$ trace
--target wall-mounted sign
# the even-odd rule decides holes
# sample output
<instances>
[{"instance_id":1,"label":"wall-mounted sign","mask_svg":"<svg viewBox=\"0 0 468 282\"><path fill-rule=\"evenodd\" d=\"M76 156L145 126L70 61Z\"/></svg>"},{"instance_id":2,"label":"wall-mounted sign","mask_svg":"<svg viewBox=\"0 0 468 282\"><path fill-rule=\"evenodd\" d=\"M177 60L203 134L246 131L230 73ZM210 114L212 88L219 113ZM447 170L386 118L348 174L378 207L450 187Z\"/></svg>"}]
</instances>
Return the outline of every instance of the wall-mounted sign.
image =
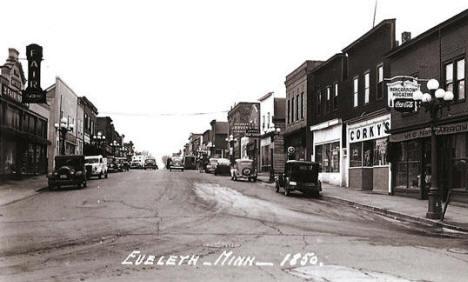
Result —
<instances>
[{"instance_id":1,"label":"wall-mounted sign","mask_svg":"<svg viewBox=\"0 0 468 282\"><path fill-rule=\"evenodd\" d=\"M414 100L414 93L420 89L420 85L417 83L416 79L409 78L408 80L403 80L387 83L388 93L388 106L395 108L395 100L397 99L400 101L399 106L403 106L402 100L406 100L409 101ZM407 109L404 107L396 108L396 110L403 109ZM416 108L413 109L416 110Z\"/></svg>"},{"instance_id":2,"label":"wall-mounted sign","mask_svg":"<svg viewBox=\"0 0 468 282\"><path fill-rule=\"evenodd\" d=\"M36 44L31 44L26 47L26 52L28 63L28 81L27 88L23 92L23 103L46 103L46 93L42 89L40 85L40 78L42 55L42 47Z\"/></svg>"},{"instance_id":3,"label":"wall-mounted sign","mask_svg":"<svg viewBox=\"0 0 468 282\"><path fill-rule=\"evenodd\" d=\"M366 125L361 127L353 128L349 129L349 141L350 143L363 141L368 140L385 137L389 135L387 132L390 128L390 118L374 123Z\"/></svg>"},{"instance_id":4,"label":"wall-mounted sign","mask_svg":"<svg viewBox=\"0 0 468 282\"><path fill-rule=\"evenodd\" d=\"M401 133L393 134L389 137L391 142L398 142L415 139L429 137L431 136L431 128L427 127L428 128L423 128L410 131ZM460 133L464 132L468 132L468 122L459 122L461 123L456 123L438 126L435 129L436 135L446 135Z\"/></svg>"},{"instance_id":5,"label":"wall-mounted sign","mask_svg":"<svg viewBox=\"0 0 468 282\"><path fill-rule=\"evenodd\" d=\"M400 112L412 112L415 110L416 106L416 101L411 99L394 99L394 109Z\"/></svg>"}]
</instances>

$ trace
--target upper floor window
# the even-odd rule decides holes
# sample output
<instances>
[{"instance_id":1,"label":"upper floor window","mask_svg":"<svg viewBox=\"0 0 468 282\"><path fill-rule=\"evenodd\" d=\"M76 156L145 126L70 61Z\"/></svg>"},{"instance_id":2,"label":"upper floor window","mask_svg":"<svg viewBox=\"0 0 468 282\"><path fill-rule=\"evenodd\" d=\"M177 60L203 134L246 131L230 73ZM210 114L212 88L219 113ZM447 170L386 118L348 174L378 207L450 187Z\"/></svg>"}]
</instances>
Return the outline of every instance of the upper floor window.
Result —
<instances>
[{"instance_id":1,"label":"upper floor window","mask_svg":"<svg viewBox=\"0 0 468 282\"><path fill-rule=\"evenodd\" d=\"M264 129L266 124L265 117L265 115L263 115L262 118L262 129Z\"/></svg>"},{"instance_id":2,"label":"upper floor window","mask_svg":"<svg viewBox=\"0 0 468 282\"><path fill-rule=\"evenodd\" d=\"M326 92L327 90L326 110L327 112L330 111L331 107L330 102L331 104L331 87L327 87Z\"/></svg>"},{"instance_id":3,"label":"upper floor window","mask_svg":"<svg viewBox=\"0 0 468 282\"><path fill-rule=\"evenodd\" d=\"M270 128L271 119L270 112L268 112L267 115L267 128Z\"/></svg>"},{"instance_id":4,"label":"upper floor window","mask_svg":"<svg viewBox=\"0 0 468 282\"><path fill-rule=\"evenodd\" d=\"M384 84L384 72L383 65L381 65L377 67L377 84L376 99L380 99L383 98L384 90L383 86Z\"/></svg>"},{"instance_id":5,"label":"upper floor window","mask_svg":"<svg viewBox=\"0 0 468 282\"><path fill-rule=\"evenodd\" d=\"M289 125L290 121L290 100L288 100L287 103L287 122Z\"/></svg>"},{"instance_id":6,"label":"upper floor window","mask_svg":"<svg viewBox=\"0 0 468 282\"><path fill-rule=\"evenodd\" d=\"M291 100L291 122L294 122L294 106L295 108L294 100L294 96Z\"/></svg>"},{"instance_id":7,"label":"upper floor window","mask_svg":"<svg viewBox=\"0 0 468 282\"><path fill-rule=\"evenodd\" d=\"M321 93L319 90L317 93L317 115L320 116L321 114Z\"/></svg>"},{"instance_id":8,"label":"upper floor window","mask_svg":"<svg viewBox=\"0 0 468 282\"><path fill-rule=\"evenodd\" d=\"M370 78L370 74L369 72L364 75L364 102L365 104L369 103L370 89L369 90Z\"/></svg>"},{"instance_id":9,"label":"upper floor window","mask_svg":"<svg viewBox=\"0 0 468 282\"><path fill-rule=\"evenodd\" d=\"M338 87L338 83L335 83L334 86L334 92L333 105L334 109L337 109L338 107L338 95L339 91Z\"/></svg>"},{"instance_id":10,"label":"upper floor window","mask_svg":"<svg viewBox=\"0 0 468 282\"><path fill-rule=\"evenodd\" d=\"M304 119L304 92L301 92L301 119Z\"/></svg>"},{"instance_id":11,"label":"upper floor window","mask_svg":"<svg viewBox=\"0 0 468 282\"><path fill-rule=\"evenodd\" d=\"M464 100L466 96L465 93L465 59L463 58L449 63L445 65L445 89L454 93L455 100Z\"/></svg>"},{"instance_id":12,"label":"upper floor window","mask_svg":"<svg viewBox=\"0 0 468 282\"><path fill-rule=\"evenodd\" d=\"M297 95L296 98L296 121L299 120L299 95Z\"/></svg>"},{"instance_id":13,"label":"upper floor window","mask_svg":"<svg viewBox=\"0 0 468 282\"><path fill-rule=\"evenodd\" d=\"M358 106L358 79L357 77L353 79L353 91L354 101L353 106L356 107Z\"/></svg>"}]
</instances>

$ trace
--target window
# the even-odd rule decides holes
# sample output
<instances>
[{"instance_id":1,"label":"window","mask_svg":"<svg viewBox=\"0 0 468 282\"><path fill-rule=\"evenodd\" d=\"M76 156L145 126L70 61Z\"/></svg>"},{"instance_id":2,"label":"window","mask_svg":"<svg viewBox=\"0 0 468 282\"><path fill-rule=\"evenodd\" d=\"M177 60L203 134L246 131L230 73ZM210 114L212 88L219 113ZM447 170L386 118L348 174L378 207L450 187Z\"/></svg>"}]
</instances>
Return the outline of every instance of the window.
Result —
<instances>
[{"instance_id":1,"label":"window","mask_svg":"<svg viewBox=\"0 0 468 282\"><path fill-rule=\"evenodd\" d=\"M265 115L263 115L262 118L262 129L265 129L266 122L265 119Z\"/></svg>"},{"instance_id":2,"label":"window","mask_svg":"<svg viewBox=\"0 0 468 282\"><path fill-rule=\"evenodd\" d=\"M358 78L354 78L353 83L353 89L354 103L354 107L357 107L358 105Z\"/></svg>"},{"instance_id":3,"label":"window","mask_svg":"<svg viewBox=\"0 0 468 282\"><path fill-rule=\"evenodd\" d=\"M301 119L304 119L304 92L301 92Z\"/></svg>"},{"instance_id":4,"label":"window","mask_svg":"<svg viewBox=\"0 0 468 282\"><path fill-rule=\"evenodd\" d=\"M296 121L299 120L299 95L297 95L296 98Z\"/></svg>"},{"instance_id":5,"label":"window","mask_svg":"<svg viewBox=\"0 0 468 282\"><path fill-rule=\"evenodd\" d=\"M376 98L379 99L383 98L384 90L383 86L384 84L384 72L383 65L381 65L377 67L377 85Z\"/></svg>"},{"instance_id":6,"label":"window","mask_svg":"<svg viewBox=\"0 0 468 282\"><path fill-rule=\"evenodd\" d=\"M465 89L465 59L463 58L449 63L445 65L445 90L454 92L454 100L463 100L466 98Z\"/></svg>"},{"instance_id":7,"label":"window","mask_svg":"<svg viewBox=\"0 0 468 282\"><path fill-rule=\"evenodd\" d=\"M319 90L317 93L317 115L320 116L321 114L321 93Z\"/></svg>"},{"instance_id":8,"label":"window","mask_svg":"<svg viewBox=\"0 0 468 282\"><path fill-rule=\"evenodd\" d=\"M369 94L370 96L369 86L370 80L369 82L370 77L370 73L366 73L364 76L364 87L365 85L364 94L365 94L364 101L365 104L369 103Z\"/></svg>"},{"instance_id":9,"label":"window","mask_svg":"<svg viewBox=\"0 0 468 282\"><path fill-rule=\"evenodd\" d=\"M327 87L327 97L326 106L326 110L328 113L331 109L331 104L330 106L331 100L331 87Z\"/></svg>"},{"instance_id":10,"label":"window","mask_svg":"<svg viewBox=\"0 0 468 282\"><path fill-rule=\"evenodd\" d=\"M288 100L287 103L287 122L289 125L290 121L290 100Z\"/></svg>"},{"instance_id":11,"label":"window","mask_svg":"<svg viewBox=\"0 0 468 282\"><path fill-rule=\"evenodd\" d=\"M294 96L291 100L291 122L294 122Z\"/></svg>"},{"instance_id":12,"label":"window","mask_svg":"<svg viewBox=\"0 0 468 282\"><path fill-rule=\"evenodd\" d=\"M270 128L270 123L271 119L270 112L268 112L267 115L267 128Z\"/></svg>"},{"instance_id":13,"label":"window","mask_svg":"<svg viewBox=\"0 0 468 282\"><path fill-rule=\"evenodd\" d=\"M350 146L350 167L361 167L362 165L362 142L357 142L359 143L351 143Z\"/></svg>"},{"instance_id":14,"label":"window","mask_svg":"<svg viewBox=\"0 0 468 282\"><path fill-rule=\"evenodd\" d=\"M339 172L339 162L340 156L339 158L340 147L339 142L331 143L320 145L315 146L315 150L316 154L315 161L320 164L323 172Z\"/></svg>"},{"instance_id":15,"label":"window","mask_svg":"<svg viewBox=\"0 0 468 282\"><path fill-rule=\"evenodd\" d=\"M338 107L338 83L335 83L334 86L334 92L333 105L334 109L337 109Z\"/></svg>"},{"instance_id":16,"label":"window","mask_svg":"<svg viewBox=\"0 0 468 282\"><path fill-rule=\"evenodd\" d=\"M387 141L386 137L381 139L377 139L373 141L373 150L374 148L373 155L373 165L376 166L387 165Z\"/></svg>"}]
</instances>

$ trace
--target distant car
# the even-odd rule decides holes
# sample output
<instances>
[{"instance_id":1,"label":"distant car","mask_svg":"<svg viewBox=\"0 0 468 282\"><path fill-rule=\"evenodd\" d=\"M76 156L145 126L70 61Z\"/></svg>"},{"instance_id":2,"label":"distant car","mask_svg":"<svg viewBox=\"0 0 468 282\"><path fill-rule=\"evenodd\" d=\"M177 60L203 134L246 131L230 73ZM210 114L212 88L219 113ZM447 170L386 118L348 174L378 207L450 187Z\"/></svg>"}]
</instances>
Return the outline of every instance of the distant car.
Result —
<instances>
[{"instance_id":1,"label":"distant car","mask_svg":"<svg viewBox=\"0 0 468 282\"><path fill-rule=\"evenodd\" d=\"M218 158L210 158L208 164L206 166L205 172L208 173L214 173L218 164Z\"/></svg>"},{"instance_id":2,"label":"distant car","mask_svg":"<svg viewBox=\"0 0 468 282\"><path fill-rule=\"evenodd\" d=\"M185 156L184 159L184 168L189 170L198 168L197 167L196 164L196 160L195 156L191 156Z\"/></svg>"},{"instance_id":3,"label":"distant car","mask_svg":"<svg viewBox=\"0 0 468 282\"><path fill-rule=\"evenodd\" d=\"M183 160L181 157L173 157L170 162L169 168L170 170L171 171L175 169L176 170L181 170L182 172L184 171L184 167Z\"/></svg>"},{"instance_id":4,"label":"distant car","mask_svg":"<svg viewBox=\"0 0 468 282\"><path fill-rule=\"evenodd\" d=\"M85 165L85 159L83 155L69 155L65 156L55 156L55 166L53 172L48 174L48 185L49 189L59 188L63 186L67 186L76 185L83 188L87 186L86 172Z\"/></svg>"},{"instance_id":5,"label":"distant car","mask_svg":"<svg viewBox=\"0 0 468 282\"><path fill-rule=\"evenodd\" d=\"M215 169L214 171L214 175L230 175L231 169L231 164L229 159L221 158L217 160L217 164Z\"/></svg>"},{"instance_id":6,"label":"distant car","mask_svg":"<svg viewBox=\"0 0 468 282\"><path fill-rule=\"evenodd\" d=\"M154 159L146 159L145 162L144 167L145 171L147 169L158 169L158 167L156 163L156 160Z\"/></svg>"},{"instance_id":7,"label":"distant car","mask_svg":"<svg viewBox=\"0 0 468 282\"><path fill-rule=\"evenodd\" d=\"M284 173L279 175L275 181L276 187L276 192L279 192L281 187L283 187L285 196L288 196L290 192L296 190L306 194L316 196L318 198L322 189L320 180L318 179L318 175L320 168L318 163L308 161L304 161L288 160L285 165L285 169Z\"/></svg>"},{"instance_id":8,"label":"distant car","mask_svg":"<svg viewBox=\"0 0 468 282\"><path fill-rule=\"evenodd\" d=\"M233 168L231 172L231 179L235 181L239 180L240 179L246 179L249 181L254 181L254 183L257 179L257 173L256 169L254 165L254 161L249 159L236 159Z\"/></svg>"},{"instance_id":9,"label":"distant car","mask_svg":"<svg viewBox=\"0 0 468 282\"><path fill-rule=\"evenodd\" d=\"M131 162L130 167L132 169L137 169L141 168L141 164L140 161L136 160L135 160Z\"/></svg>"},{"instance_id":10,"label":"distant car","mask_svg":"<svg viewBox=\"0 0 468 282\"><path fill-rule=\"evenodd\" d=\"M105 158L101 155L96 155L98 156L85 156L86 175L88 179L93 176L97 176L100 180L103 176L106 178L108 178L107 158Z\"/></svg>"}]
</instances>

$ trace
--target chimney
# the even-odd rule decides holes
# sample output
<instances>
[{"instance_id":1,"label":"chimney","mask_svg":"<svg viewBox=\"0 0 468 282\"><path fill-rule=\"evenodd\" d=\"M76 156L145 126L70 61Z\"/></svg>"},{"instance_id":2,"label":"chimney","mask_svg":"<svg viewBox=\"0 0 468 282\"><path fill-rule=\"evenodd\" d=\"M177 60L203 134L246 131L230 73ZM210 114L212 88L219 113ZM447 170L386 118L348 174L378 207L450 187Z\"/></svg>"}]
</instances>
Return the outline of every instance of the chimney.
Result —
<instances>
[{"instance_id":1,"label":"chimney","mask_svg":"<svg viewBox=\"0 0 468 282\"><path fill-rule=\"evenodd\" d=\"M406 32L402 32L401 36L401 40L402 44L406 43L406 42L411 40L411 32L405 31Z\"/></svg>"},{"instance_id":2,"label":"chimney","mask_svg":"<svg viewBox=\"0 0 468 282\"><path fill-rule=\"evenodd\" d=\"M8 50L9 52L8 61L14 61L14 62L18 61L19 52L15 49L13 48L9 48Z\"/></svg>"}]
</instances>

